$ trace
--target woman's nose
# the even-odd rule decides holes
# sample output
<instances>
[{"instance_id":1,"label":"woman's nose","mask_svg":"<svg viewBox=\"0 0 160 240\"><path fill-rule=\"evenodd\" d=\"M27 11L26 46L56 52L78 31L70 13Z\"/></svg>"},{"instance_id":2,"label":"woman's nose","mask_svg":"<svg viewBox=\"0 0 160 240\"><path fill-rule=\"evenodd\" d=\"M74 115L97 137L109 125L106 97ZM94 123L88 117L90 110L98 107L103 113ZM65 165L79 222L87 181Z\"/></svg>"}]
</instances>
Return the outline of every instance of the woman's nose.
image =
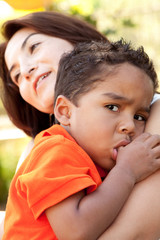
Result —
<instances>
[{"instance_id":1,"label":"woman's nose","mask_svg":"<svg viewBox=\"0 0 160 240\"><path fill-rule=\"evenodd\" d=\"M29 59L23 58L22 60L21 58L20 65L20 71L23 78L24 76L27 80L31 80L30 79L32 75L35 71L37 68L36 64L31 62L31 59Z\"/></svg>"},{"instance_id":2,"label":"woman's nose","mask_svg":"<svg viewBox=\"0 0 160 240\"><path fill-rule=\"evenodd\" d=\"M26 66L22 68L21 67L21 72L22 76L26 78L28 81L30 79L36 68L35 66Z\"/></svg>"}]
</instances>

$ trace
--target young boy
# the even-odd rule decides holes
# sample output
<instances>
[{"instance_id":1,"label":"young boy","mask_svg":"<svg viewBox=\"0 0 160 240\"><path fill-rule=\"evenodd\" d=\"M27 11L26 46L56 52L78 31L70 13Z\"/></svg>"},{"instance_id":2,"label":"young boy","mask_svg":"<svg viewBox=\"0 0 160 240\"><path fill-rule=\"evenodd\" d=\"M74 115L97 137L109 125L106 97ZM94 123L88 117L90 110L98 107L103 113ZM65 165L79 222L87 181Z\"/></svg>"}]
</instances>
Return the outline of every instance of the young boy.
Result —
<instances>
[{"instance_id":1,"label":"young boy","mask_svg":"<svg viewBox=\"0 0 160 240\"><path fill-rule=\"evenodd\" d=\"M55 90L55 97L54 114L60 125L55 125L39 134L35 140L35 145L31 153L23 163L17 172L11 184L6 213L5 233L3 239L30 239L70 239L93 240L98 238L113 222L122 208L136 183L142 180L160 168L160 136L143 133L144 126L149 114L150 104L158 85L155 71L152 64L142 48L135 50L128 44L123 41L113 43L103 42L95 42L79 44L71 53L63 57L60 63Z\"/></svg>"}]
</instances>

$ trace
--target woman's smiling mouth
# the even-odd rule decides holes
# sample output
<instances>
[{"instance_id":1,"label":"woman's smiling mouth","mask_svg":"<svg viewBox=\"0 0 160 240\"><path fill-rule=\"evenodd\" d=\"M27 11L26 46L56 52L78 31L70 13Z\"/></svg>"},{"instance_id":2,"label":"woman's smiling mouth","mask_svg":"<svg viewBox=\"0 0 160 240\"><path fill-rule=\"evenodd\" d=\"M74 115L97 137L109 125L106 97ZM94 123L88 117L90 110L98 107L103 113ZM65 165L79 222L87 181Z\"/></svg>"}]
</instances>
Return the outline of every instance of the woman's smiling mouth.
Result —
<instances>
[{"instance_id":1,"label":"woman's smiling mouth","mask_svg":"<svg viewBox=\"0 0 160 240\"><path fill-rule=\"evenodd\" d=\"M45 78L49 76L51 72L46 72L48 73L42 74L39 78L38 76L38 81L36 81L36 89L37 89L39 85Z\"/></svg>"}]
</instances>

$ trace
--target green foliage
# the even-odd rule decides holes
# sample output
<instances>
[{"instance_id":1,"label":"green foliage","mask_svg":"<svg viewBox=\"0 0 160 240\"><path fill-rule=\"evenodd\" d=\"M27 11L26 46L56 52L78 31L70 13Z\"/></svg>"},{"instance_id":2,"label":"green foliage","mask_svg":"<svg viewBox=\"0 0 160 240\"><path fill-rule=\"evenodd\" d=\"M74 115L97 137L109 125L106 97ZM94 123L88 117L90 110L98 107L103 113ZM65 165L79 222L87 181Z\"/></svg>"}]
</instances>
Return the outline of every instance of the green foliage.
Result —
<instances>
[{"instance_id":1,"label":"green foliage","mask_svg":"<svg viewBox=\"0 0 160 240\"><path fill-rule=\"evenodd\" d=\"M13 139L0 141L0 207L1 205L0 210L5 206L6 200L8 195L8 191L11 180L12 179L16 169L17 163L20 157L23 150L27 144L29 140L29 139L27 136L26 138L18 139Z\"/></svg>"},{"instance_id":2,"label":"green foliage","mask_svg":"<svg viewBox=\"0 0 160 240\"><path fill-rule=\"evenodd\" d=\"M136 27L136 25L133 21L132 19L126 18L127 19L122 19L122 24L124 27L128 27L132 28Z\"/></svg>"},{"instance_id":3,"label":"green foliage","mask_svg":"<svg viewBox=\"0 0 160 240\"><path fill-rule=\"evenodd\" d=\"M3 207L5 204L7 198L8 190L7 186L7 182L5 178L3 173L3 169L0 163L0 193L1 191L0 198L0 207L1 205L0 210L4 209L3 208Z\"/></svg>"},{"instance_id":4,"label":"green foliage","mask_svg":"<svg viewBox=\"0 0 160 240\"><path fill-rule=\"evenodd\" d=\"M53 0L50 10L58 11L73 15L78 17L92 24L100 31L107 36L111 40L117 40L122 37L128 41L134 42L132 44L137 46L144 45L145 50L154 61L158 75L160 74L160 67L159 60L160 50L159 46L160 40L159 28L160 16L160 0L140 0L115 0L117 1L104 0Z\"/></svg>"}]
</instances>

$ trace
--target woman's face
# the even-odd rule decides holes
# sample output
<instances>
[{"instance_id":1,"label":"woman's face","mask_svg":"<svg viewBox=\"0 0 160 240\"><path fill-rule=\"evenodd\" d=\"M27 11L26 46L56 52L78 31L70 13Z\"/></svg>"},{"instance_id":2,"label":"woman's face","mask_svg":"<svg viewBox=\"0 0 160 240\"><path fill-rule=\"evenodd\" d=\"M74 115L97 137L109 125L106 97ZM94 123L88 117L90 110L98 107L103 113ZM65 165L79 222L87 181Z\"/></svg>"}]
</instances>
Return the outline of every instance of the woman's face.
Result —
<instances>
[{"instance_id":1,"label":"woman's face","mask_svg":"<svg viewBox=\"0 0 160 240\"><path fill-rule=\"evenodd\" d=\"M20 93L23 99L30 104L39 110L46 113L53 113L54 89L59 60L63 53L67 52L73 49L73 45L67 41L59 38L54 37L39 33L31 29L27 28L23 28L15 33L8 43L5 53L5 60L12 80L19 88Z\"/></svg>"}]
</instances>

